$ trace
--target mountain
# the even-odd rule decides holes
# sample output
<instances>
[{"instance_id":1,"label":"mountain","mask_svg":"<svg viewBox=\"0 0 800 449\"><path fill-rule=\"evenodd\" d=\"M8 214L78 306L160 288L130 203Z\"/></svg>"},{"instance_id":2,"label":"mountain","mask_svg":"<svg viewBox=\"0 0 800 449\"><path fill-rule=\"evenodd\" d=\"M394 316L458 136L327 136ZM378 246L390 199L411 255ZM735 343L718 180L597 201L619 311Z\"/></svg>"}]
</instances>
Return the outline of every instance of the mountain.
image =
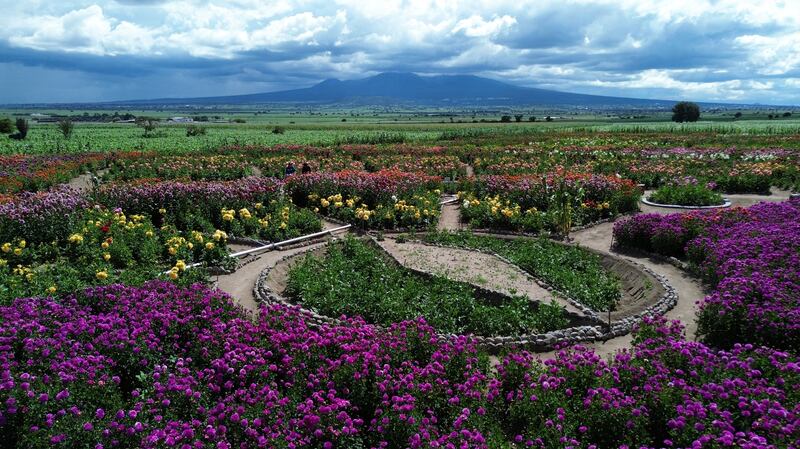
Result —
<instances>
[{"instance_id":1,"label":"mountain","mask_svg":"<svg viewBox=\"0 0 800 449\"><path fill-rule=\"evenodd\" d=\"M328 79L308 88L242 95L195 98L172 98L120 101L113 104L160 105L234 105L279 103L316 104L395 104L480 106L503 105L589 106L596 107L670 107L675 101L626 98L580 94L517 86L486 78L468 75L422 76L411 73L399 73L391 72L355 80Z\"/></svg>"}]
</instances>

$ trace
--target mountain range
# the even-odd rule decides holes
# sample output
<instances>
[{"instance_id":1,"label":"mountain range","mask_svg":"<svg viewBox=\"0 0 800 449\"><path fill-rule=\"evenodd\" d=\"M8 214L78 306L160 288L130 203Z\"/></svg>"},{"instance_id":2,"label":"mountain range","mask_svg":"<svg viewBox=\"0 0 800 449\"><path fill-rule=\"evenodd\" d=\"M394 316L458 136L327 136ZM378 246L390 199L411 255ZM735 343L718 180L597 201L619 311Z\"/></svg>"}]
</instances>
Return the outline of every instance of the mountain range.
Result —
<instances>
[{"instance_id":1,"label":"mountain range","mask_svg":"<svg viewBox=\"0 0 800 449\"><path fill-rule=\"evenodd\" d=\"M170 98L118 101L113 104L152 105L249 105L261 104L352 105L383 105L474 106L519 106L523 105L550 106L582 106L596 108L638 107L643 108L669 108L675 100L657 100L591 95L517 86L492 79L469 75L422 76L411 73L388 72L361 79L349 80L328 79L307 88L241 95L192 98Z\"/></svg>"}]
</instances>

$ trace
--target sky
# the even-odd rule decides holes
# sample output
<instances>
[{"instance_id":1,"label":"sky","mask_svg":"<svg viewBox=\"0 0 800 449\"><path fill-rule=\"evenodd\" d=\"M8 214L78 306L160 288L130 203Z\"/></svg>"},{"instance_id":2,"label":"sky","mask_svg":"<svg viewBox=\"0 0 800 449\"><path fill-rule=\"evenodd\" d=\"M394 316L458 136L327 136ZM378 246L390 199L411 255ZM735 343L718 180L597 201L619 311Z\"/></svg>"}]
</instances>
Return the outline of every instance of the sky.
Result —
<instances>
[{"instance_id":1,"label":"sky","mask_svg":"<svg viewBox=\"0 0 800 449\"><path fill-rule=\"evenodd\" d=\"M414 72L420 74L473 74L525 86L572 92L646 98L772 104L800 104L800 0L775 1L763 0L430 0L274 0L142 0L88 1L0 0L0 103L85 102L126 99L228 95L273 91L310 86L327 78L356 79L388 71Z\"/></svg>"}]
</instances>

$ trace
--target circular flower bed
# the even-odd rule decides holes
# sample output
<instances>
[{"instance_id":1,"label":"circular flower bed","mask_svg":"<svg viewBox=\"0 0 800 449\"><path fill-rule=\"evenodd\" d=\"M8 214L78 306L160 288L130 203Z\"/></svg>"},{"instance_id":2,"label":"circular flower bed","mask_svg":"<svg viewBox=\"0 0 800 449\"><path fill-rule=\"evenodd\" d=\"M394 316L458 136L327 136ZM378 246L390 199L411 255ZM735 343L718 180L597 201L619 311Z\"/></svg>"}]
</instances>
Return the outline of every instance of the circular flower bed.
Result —
<instances>
[{"instance_id":1,"label":"circular flower bed","mask_svg":"<svg viewBox=\"0 0 800 449\"><path fill-rule=\"evenodd\" d=\"M643 198L642 202L648 205L657 207L680 208L690 208L695 209L729 207L732 203L724 198L718 193L713 191L714 183L709 183L704 185L699 183L696 178L686 177L674 181L667 185L660 187L647 198Z\"/></svg>"}]
</instances>

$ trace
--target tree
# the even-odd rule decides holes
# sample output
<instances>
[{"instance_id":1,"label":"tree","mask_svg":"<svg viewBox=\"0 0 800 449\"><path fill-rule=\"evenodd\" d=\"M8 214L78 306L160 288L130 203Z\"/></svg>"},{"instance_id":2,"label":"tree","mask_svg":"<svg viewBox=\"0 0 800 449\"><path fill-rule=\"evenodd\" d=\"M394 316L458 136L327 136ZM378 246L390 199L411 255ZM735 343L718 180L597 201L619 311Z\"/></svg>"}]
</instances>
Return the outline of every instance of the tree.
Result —
<instances>
[{"instance_id":1,"label":"tree","mask_svg":"<svg viewBox=\"0 0 800 449\"><path fill-rule=\"evenodd\" d=\"M16 133L10 136L12 138L18 140L23 140L26 138L29 128L28 121L22 118L18 118L15 123L17 129Z\"/></svg>"},{"instance_id":2,"label":"tree","mask_svg":"<svg viewBox=\"0 0 800 449\"><path fill-rule=\"evenodd\" d=\"M187 127L186 132L186 136L189 137L204 135L206 134L206 129L207 128L191 124Z\"/></svg>"},{"instance_id":3,"label":"tree","mask_svg":"<svg viewBox=\"0 0 800 449\"><path fill-rule=\"evenodd\" d=\"M514 116L516 122L521 122L523 117L522 113Z\"/></svg>"},{"instance_id":4,"label":"tree","mask_svg":"<svg viewBox=\"0 0 800 449\"><path fill-rule=\"evenodd\" d=\"M550 116L546 116L545 120L548 122L552 122L553 120L554 119Z\"/></svg>"},{"instance_id":5,"label":"tree","mask_svg":"<svg viewBox=\"0 0 800 449\"><path fill-rule=\"evenodd\" d=\"M502 115L500 121L502 123L510 123L511 121L511 116L507 115Z\"/></svg>"},{"instance_id":6,"label":"tree","mask_svg":"<svg viewBox=\"0 0 800 449\"><path fill-rule=\"evenodd\" d=\"M530 118L529 116L529 120L530 122L534 122L536 121L536 117L535 116L531 116Z\"/></svg>"},{"instance_id":7,"label":"tree","mask_svg":"<svg viewBox=\"0 0 800 449\"><path fill-rule=\"evenodd\" d=\"M742 117L742 113L741 112L737 112L734 114L734 118L737 119L741 118Z\"/></svg>"},{"instance_id":8,"label":"tree","mask_svg":"<svg viewBox=\"0 0 800 449\"><path fill-rule=\"evenodd\" d=\"M0 119L0 133L5 134L10 134L13 132L14 126L13 122L9 118L5 117Z\"/></svg>"},{"instance_id":9,"label":"tree","mask_svg":"<svg viewBox=\"0 0 800 449\"><path fill-rule=\"evenodd\" d=\"M793 114L790 112L785 112L781 115L784 117L789 117Z\"/></svg>"},{"instance_id":10,"label":"tree","mask_svg":"<svg viewBox=\"0 0 800 449\"><path fill-rule=\"evenodd\" d=\"M672 117L672 121L680 123L687 122L696 122L700 116L700 109L698 105L692 102L683 101L675 104L672 110L673 114Z\"/></svg>"},{"instance_id":11,"label":"tree","mask_svg":"<svg viewBox=\"0 0 800 449\"><path fill-rule=\"evenodd\" d=\"M69 139L73 133L74 125L71 119L66 118L58 121L58 127L65 139Z\"/></svg>"},{"instance_id":12,"label":"tree","mask_svg":"<svg viewBox=\"0 0 800 449\"><path fill-rule=\"evenodd\" d=\"M155 130L157 126L158 120L157 118L141 116L136 118L135 122L136 126L140 127L144 129L144 136L149 137L151 132Z\"/></svg>"}]
</instances>

